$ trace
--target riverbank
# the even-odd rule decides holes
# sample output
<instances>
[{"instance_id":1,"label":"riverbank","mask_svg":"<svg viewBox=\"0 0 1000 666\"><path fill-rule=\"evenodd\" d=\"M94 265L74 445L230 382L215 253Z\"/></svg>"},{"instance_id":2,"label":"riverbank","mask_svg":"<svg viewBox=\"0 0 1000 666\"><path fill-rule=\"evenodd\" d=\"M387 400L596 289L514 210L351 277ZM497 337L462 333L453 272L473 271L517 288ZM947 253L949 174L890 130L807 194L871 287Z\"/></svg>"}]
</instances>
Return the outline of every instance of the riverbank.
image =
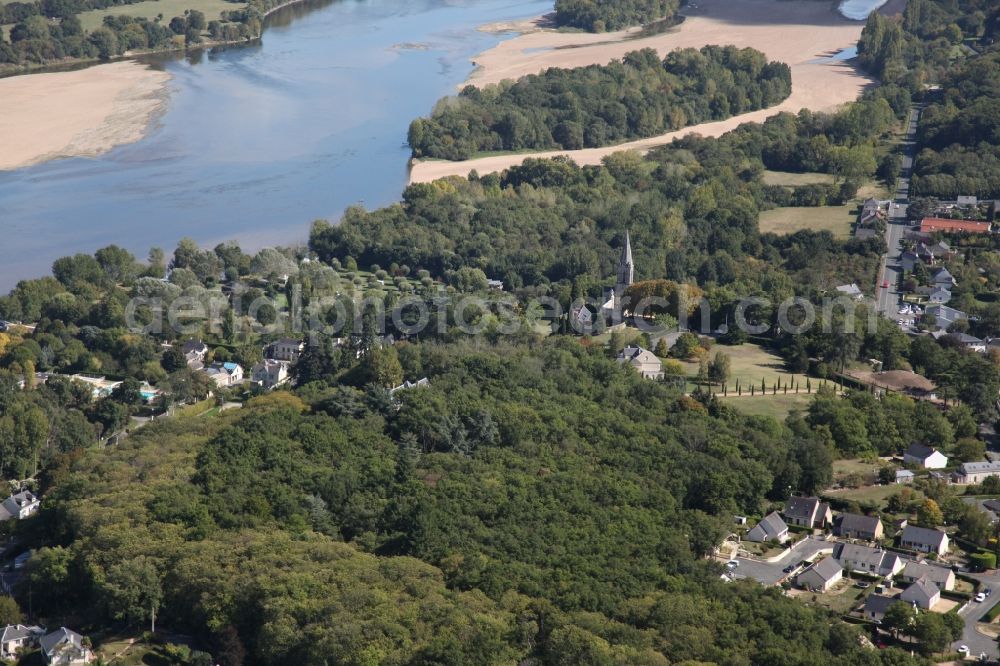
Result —
<instances>
[{"instance_id":1,"label":"riverbank","mask_svg":"<svg viewBox=\"0 0 1000 666\"><path fill-rule=\"evenodd\" d=\"M802 108L826 112L855 99L873 80L848 62L828 60L831 55L858 42L864 23L845 19L837 13L837 2L823 3L806 0L700 0L695 8L687 7L685 22L669 32L643 37L639 28L606 34L564 33L524 24L528 31L473 58L477 68L465 83L481 87L556 67L570 68L606 63L636 49L652 48L662 55L677 48L698 48L710 44L755 48L774 60L788 64L792 72L792 93L783 104L720 121L693 126L663 135L603 148L491 156L459 162L437 161L413 161L409 182L425 182L452 175L465 175L474 169L482 174L502 170L522 162L527 157L549 157L566 154L580 164L597 164L607 155L626 148L644 151L691 133L717 137L746 122L760 122L780 112L797 112ZM900 12L906 0L892 0L879 11L886 13Z\"/></svg>"},{"instance_id":2,"label":"riverbank","mask_svg":"<svg viewBox=\"0 0 1000 666\"><path fill-rule=\"evenodd\" d=\"M0 117L0 170L11 170L62 157L99 155L119 145L138 141L166 104L166 88L170 75L132 61L122 61L69 72L43 73L0 79L0 98L5 102L5 112Z\"/></svg>"}]
</instances>

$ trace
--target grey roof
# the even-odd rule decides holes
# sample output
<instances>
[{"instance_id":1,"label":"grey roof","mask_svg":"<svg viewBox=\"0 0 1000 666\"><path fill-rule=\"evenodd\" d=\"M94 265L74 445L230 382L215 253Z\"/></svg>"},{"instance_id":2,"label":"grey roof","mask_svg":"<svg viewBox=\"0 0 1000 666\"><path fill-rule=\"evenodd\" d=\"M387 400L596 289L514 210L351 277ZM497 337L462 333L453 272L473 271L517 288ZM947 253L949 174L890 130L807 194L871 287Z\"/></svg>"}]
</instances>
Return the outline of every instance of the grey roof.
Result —
<instances>
[{"instance_id":1,"label":"grey roof","mask_svg":"<svg viewBox=\"0 0 1000 666\"><path fill-rule=\"evenodd\" d=\"M808 568L804 573L808 571L814 571L823 581L829 581L839 574L842 574L843 568L839 562L834 557L826 557Z\"/></svg>"},{"instance_id":2,"label":"grey roof","mask_svg":"<svg viewBox=\"0 0 1000 666\"><path fill-rule=\"evenodd\" d=\"M959 472L966 474L970 473L993 472L1000 472L1000 461L975 461L962 463L959 467Z\"/></svg>"},{"instance_id":3,"label":"grey roof","mask_svg":"<svg viewBox=\"0 0 1000 666\"><path fill-rule=\"evenodd\" d=\"M75 632L64 627L43 636L39 640L39 644L42 650L47 656L51 656L54 650L64 643L69 643L78 648L82 647L82 636Z\"/></svg>"},{"instance_id":4,"label":"grey roof","mask_svg":"<svg viewBox=\"0 0 1000 666\"><path fill-rule=\"evenodd\" d=\"M963 344L969 345L970 344L978 345L981 344L985 344L984 341L974 336L970 335L966 333L954 333L949 335L956 339Z\"/></svg>"},{"instance_id":5,"label":"grey roof","mask_svg":"<svg viewBox=\"0 0 1000 666\"><path fill-rule=\"evenodd\" d=\"M909 560L901 573L905 578L918 579L924 578L942 587L953 575L952 570L945 566Z\"/></svg>"},{"instance_id":6,"label":"grey roof","mask_svg":"<svg viewBox=\"0 0 1000 666\"><path fill-rule=\"evenodd\" d=\"M202 340L192 340L184 343L182 349L182 353L187 354L194 352L203 353L207 351L207 346Z\"/></svg>"},{"instance_id":7,"label":"grey roof","mask_svg":"<svg viewBox=\"0 0 1000 666\"><path fill-rule=\"evenodd\" d=\"M877 529L881 521L879 517L875 516L868 516L850 513L846 513L841 515L838 525L838 531L842 532L846 531L859 532L874 533Z\"/></svg>"},{"instance_id":8,"label":"grey roof","mask_svg":"<svg viewBox=\"0 0 1000 666\"><path fill-rule=\"evenodd\" d=\"M790 496L786 504L783 515L787 517L792 517L807 520L813 520L821 504L820 500L816 497L806 497Z\"/></svg>"},{"instance_id":9,"label":"grey roof","mask_svg":"<svg viewBox=\"0 0 1000 666\"><path fill-rule=\"evenodd\" d=\"M849 295L854 296L858 296L862 295L862 291L855 282L850 284L837 286L836 291Z\"/></svg>"},{"instance_id":10,"label":"grey roof","mask_svg":"<svg viewBox=\"0 0 1000 666\"><path fill-rule=\"evenodd\" d=\"M782 533L787 531L788 527L777 512L772 512L765 517L755 526L754 530L759 529L764 532L765 539L771 539L775 538Z\"/></svg>"},{"instance_id":11,"label":"grey roof","mask_svg":"<svg viewBox=\"0 0 1000 666\"><path fill-rule=\"evenodd\" d=\"M0 643L6 643L13 640L28 638L44 632L39 626L29 626L17 624L15 625L7 625L0 636Z\"/></svg>"},{"instance_id":12,"label":"grey roof","mask_svg":"<svg viewBox=\"0 0 1000 666\"><path fill-rule=\"evenodd\" d=\"M923 460L927 458L935 452L935 449L918 443L914 443L906 450L905 455L914 457Z\"/></svg>"},{"instance_id":13,"label":"grey roof","mask_svg":"<svg viewBox=\"0 0 1000 666\"><path fill-rule=\"evenodd\" d=\"M950 323L962 319L968 319L968 315L962 311L943 305L930 305L926 308L925 312L934 316L940 322L945 322Z\"/></svg>"},{"instance_id":14,"label":"grey roof","mask_svg":"<svg viewBox=\"0 0 1000 666\"><path fill-rule=\"evenodd\" d=\"M946 535L943 531L910 525L903 529L901 540L904 541L928 546L932 546L936 549L941 545L946 537Z\"/></svg>"},{"instance_id":15,"label":"grey roof","mask_svg":"<svg viewBox=\"0 0 1000 666\"><path fill-rule=\"evenodd\" d=\"M843 564L847 560L879 570L891 567L892 559L899 557L894 553L877 548L862 545L846 543L839 543L834 548L833 556Z\"/></svg>"},{"instance_id":16,"label":"grey roof","mask_svg":"<svg viewBox=\"0 0 1000 666\"><path fill-rule=\"evenodd\" d=\"M872 612L880 614L884 614L891 605L898 602L898 598L875 594L871 594L866 600L864 607L865 613Z\"/></svg>"},{"instance_id":17,"label":"grey roof","mask_svg":"<svg viewBox=\"0 0 1000 666\"><path fill-rule=\"evenodd\" d=\"M913 471L904 469L900 469L902 470L897 470L895 475L897 479L902 478L908 478L916 476Z\"/></svg>"},{"instance_id":18,"label":"grey roof","mask_svg":"<svg viewBox=\"0 0 1000 666\"><path fill-rule=\"evenodd\" d=\"M923 602L929 604L930 600L941 593L938 587L926 577L921 577L915 581L901 594L900 598L905 601L910 601Z\"/></svg>"}]
</instances>

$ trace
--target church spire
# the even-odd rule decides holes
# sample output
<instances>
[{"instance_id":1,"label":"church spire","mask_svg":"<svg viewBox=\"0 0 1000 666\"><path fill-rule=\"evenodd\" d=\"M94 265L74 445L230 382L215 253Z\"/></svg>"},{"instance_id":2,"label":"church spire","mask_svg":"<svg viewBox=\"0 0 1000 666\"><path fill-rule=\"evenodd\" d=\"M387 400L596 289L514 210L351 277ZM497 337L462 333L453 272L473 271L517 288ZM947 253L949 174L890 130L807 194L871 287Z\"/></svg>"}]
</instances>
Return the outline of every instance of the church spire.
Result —
<instances>
[{"instance_id":1,"label":"church spire","mask_svg":"<svg viewBox=\"0 0 1000 666\"><path fill-rule=\"evenodd\" d=\"M625 242L621 255L617 272L616 289L620 294L627 287L634 283L634 267L630 237L630 233L626 229Z\"/></svg>"}]
</instances>

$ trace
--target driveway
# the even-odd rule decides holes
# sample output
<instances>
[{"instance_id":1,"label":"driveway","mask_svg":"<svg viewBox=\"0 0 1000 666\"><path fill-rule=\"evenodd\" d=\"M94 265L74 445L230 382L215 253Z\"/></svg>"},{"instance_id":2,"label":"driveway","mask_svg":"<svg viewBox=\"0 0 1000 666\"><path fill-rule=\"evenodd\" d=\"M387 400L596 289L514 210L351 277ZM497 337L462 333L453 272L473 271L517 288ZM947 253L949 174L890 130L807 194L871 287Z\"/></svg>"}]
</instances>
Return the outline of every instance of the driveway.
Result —
<instances>
[{"instance_id":1,"label":"driveway","mask_svg":"<svg viewBox=\"0 0 1000 666\"><path fill-rule=\"evenodd\" d=\"M832 552L833 542L809 536L785 552L780 559L774 562L767 562L740 557L736 558L740 564L733 573L733 577L738 579L749 578L768 586L780 584L788 575L783 572L783 568L789 565L805 559L809 559L825 549Z\"/></svg>"}]
</instances>

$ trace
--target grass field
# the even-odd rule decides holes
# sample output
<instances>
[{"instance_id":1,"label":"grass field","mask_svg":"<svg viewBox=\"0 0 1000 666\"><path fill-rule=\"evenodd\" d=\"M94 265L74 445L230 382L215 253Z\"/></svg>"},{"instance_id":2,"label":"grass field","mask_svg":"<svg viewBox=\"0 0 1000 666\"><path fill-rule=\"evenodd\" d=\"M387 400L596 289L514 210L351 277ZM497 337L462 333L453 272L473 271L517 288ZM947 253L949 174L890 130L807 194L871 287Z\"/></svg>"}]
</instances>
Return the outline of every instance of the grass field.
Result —
<instances>
[{"instance_id":1,"label":"grass field","mask_svg":"<svg viewBox=\"0 0 1000 666\"><path fill-rule=\"evenodd\" d=\"M883 505L887 498L899 491L905 486L902 485L890 484L882 486L870 486L854 489L832 490L825 493L829 496L844 500L854 500L858 502L873 501ZM913 488L915 496L920 496L920 492Z\"/></svg>"},{"instance_id":2,"label":"grass field","mask_svg":"<svg viewBox=\"0 0 1000 666\"><path fill-rule=\"evenodd\" d=\"M813 184L829 184L833 182L833 176L829 174L814 172L799 173L767 170L762 173L762 180L767 185L791 187Z\"/></svg>"},{"instance_id":3,"label":"grass field","mask_svg":"<svg viewBox=\"0 0 1000 666\"><path fill-rule=\"evenodd\" d=\"M741 345L730 346L724 345L714 345L709 351L710 357L714 357L715 353L720 351L730 356L731 368L727 385L730 391L735 391L738 380L745 393L749 391L752 384L756 387L755 391L760 392L762 378L770 392L773 385L780 379L782 384L795 380L804 390L806 383L806 375L786 372L783 359L755 344L746 343ZM688 375L696 375L698 371L698 362L683 362ZM813 379L811 384L814 391L822 381Z\"/></svg>"},{"instance_id":4,"label":"grass field","mask_svg":"<svg viewBox=\"0 0 1000 666\"><path fill-rule=\"evenodd\" d=\"M837 238L842 239L849 237L852 223L856 220L857 205L853 203L841 206L805 207L784 207L760 212L759 226L761 233L788 234L805 229L816 231L828 230Z\"/></svg>"},{"instance_id":5,"label":"grass field","mask_svg":"<svg viewBox=\"0 0 1000 666\"><path fill-rule=\"evenodd\" d=\"M91 30L102 25L104 16L111 15L123 15L153 19L162 14L164 24L174 17L183 15L185 10L194 9L204 12L207 21L219 18L222 11L236 10L244 7L246 3L234 2L228 2L224 0L151 0L128 5L118 5L99 10L93 10L80 13L79 18L85 30Z\"/></svg>"},{"instance_id":6,"label":"grass field","mask_svg":"<svg viewBox=\"0 0 1000 666\"><path fill-rule=\"evenodd\" d=\"M806 411L813 396L802 393L797 395L793 394L784 395L780 393L776 396L772 395L751 397L723 398L725 404L746 414L757 416L768 416L783 422L793 410Z\"/></svg>"}]
</instances>

